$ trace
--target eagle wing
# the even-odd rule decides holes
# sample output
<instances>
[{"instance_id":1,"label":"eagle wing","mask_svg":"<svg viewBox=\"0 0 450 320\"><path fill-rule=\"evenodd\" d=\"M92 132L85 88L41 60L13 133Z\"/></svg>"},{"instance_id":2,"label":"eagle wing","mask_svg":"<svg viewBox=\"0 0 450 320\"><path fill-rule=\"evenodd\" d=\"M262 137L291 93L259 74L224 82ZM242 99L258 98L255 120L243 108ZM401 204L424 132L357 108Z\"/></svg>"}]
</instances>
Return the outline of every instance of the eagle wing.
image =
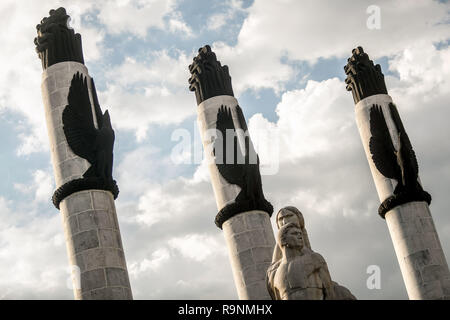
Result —
<instances>
[{"instance_id":1,"label":"eagle wing","mask_svg":"<svg viewBox=\"0 0 450 320\"><path fill-rule=\"evenodd\" d=\"M381 174L388 178L397 180L401 179L401 170L397 162L396 151L392 142L386 122L381 106L375 104L371 107L370 114L370 125L371 137L369 143L370 150L374 164Z\"/></svg>"},{"instance_id":2,"label":"eagle wing","mask_svg":"<svg viewBox=\"0 0 450 320\"><path fill-rule=\"evenodd\" d=\"M248 127L247 126L243 112L240 106L238 105L237 104L236 108L238 120L241 127L245 134L245 149L246 155L245 153L246 164L250 163L250 155L254 156L255 154L257 163L259 166L259 156L257 155L252 142L249 137ZM250 164L255 164L256 163L252 163Z\"/></svg>"},{"instance_id":3,"label":"eagle wing","mask_svg":"<svg viewBox=\"0 0 450 320\"><path fill-rule=\"evenodd\" d=\"M75 154L89 161L91 164L95 162L96 158L95 151L95 139L97 135L97 131L94 125L93 116L89 96L86 77L85 77L77 71L72 80L68 96L68 104L65 108L62 114L63 128L67 141L70 147Z\"/></svg>"},{"instance_id":4,"label":"eagle wing","mask_svg":"<svg viewBox=\"0 0 450 320\"><path fill-rule=\"evenodd\" d=\"M238 164L236 159L243 159L243 156L237 140L236 131L232 118L231 109L222 105L219 109L217 115L216 129L221 133L214 142L214 155L216 155L216 164L219 172L228 183L237 185L242 187L244 183L244 171L245 169L243 164ZM233 163L227 163L227 149L230 150L231 142L232 144L234 152ZM217 148L223 148L221 163L217 163ZM232 138L227 134L227 130L234 130L234 134ZM226 141L231 138L234 140L232 141Z\"/></svg>"},{"instance_id":5,"label":"eagle wing","mask_svg":"<svg viewBox=\"0 0 450 320\"><path fill-rule=\"evenodd\" d=\"M94 109L96 116L98 126L98 130L99 129L103 127L103 113L101 109L99 104L97 95L95 85L93 78L91 78L91 84L93 99Z\"/></svg>"},{"instance_id":6,"label":"eagle wing","mask_svg":"<svg viewBox=\"0 0 450 320\"><path fill-rule=\"evenodd\" d=\"M405 130L397 109L393 103L390 103L389 106L392 118L396 126L398 132L402 137L402 143L403 153L408 155L408 159L409 163L412 167L416 175L418 175L418 162L416 156L411 143L407 134Z\"/></svg>"}]
</instances>

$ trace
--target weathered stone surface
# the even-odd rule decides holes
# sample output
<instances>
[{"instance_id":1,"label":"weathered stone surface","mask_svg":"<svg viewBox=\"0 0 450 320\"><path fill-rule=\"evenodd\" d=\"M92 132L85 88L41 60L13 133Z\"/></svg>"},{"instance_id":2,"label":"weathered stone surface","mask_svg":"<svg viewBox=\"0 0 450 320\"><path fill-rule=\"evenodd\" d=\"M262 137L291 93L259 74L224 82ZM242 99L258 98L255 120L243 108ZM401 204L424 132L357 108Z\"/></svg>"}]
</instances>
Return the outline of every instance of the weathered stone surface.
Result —
<instances>
[{"instance_id":1,"label":"weathered stone surface","mask_svg":"<svg viewBox=\"0 0 450 320\"><path fill-rule=\"evenodd\" d=\"M424 283L430 282L443 279L447 276L447 271L445 267L441 265L428 265L423 267L422 272L422 279Z\"/></svg>"},{"instance_id":2,"label":"weathered stone surface","mask_svg":"<svg viewBox=\"0 0 450 320\"><path fill-rule=\"evenodd\" d=\"M128 275L126 270L119 268L107 268L105 269L106 273L107 285L110 286L116 286L129 287Z\"/></svg>"},{"instance_id":3,"label":"weathered stone surface","mask_svg":"<svg viewBox=\"0 0 450 320\"><path fill-rule=\"evenodd\" d=\"M102 192L98 191L100 192L97 192L93 193L93 198L94 208L97 210L112 210L112 209L114 205L114 200L111 193L106 191Z\"/></svg>"},{"instance_id":4,"label":"weathered stone surface","mask_svg":"<svg viewBox=\"0 0 450 320\"><path fill-rule=\"evenodd\" d=\"M105 254L105 261L107 266L123 268L125 269L126 268L125 259L123 252L121 249L109 248L104 248Z\"/></svg>"},{"instance_id":5,"label":"weathered stone surface","mask_svg":"<svg viewBox=\"0 0 450 320\"><path fill-rule=\"evenodd\" d=\"M82 212L77 215L78 220L80 229L80 231L86 231L94 229L97 229L98 227L95 222L94 218L95 212L94 210L90 210L88 211Z\"/></svg>"},{"instance_id":6,"label":"weathered stone surface","mask_svg":"<svg viewBox=\"0 0 450 320\"><path fill-rule=\"evenodd\" d=\"M269 245L267 238L264 233L264 228L259 229L253 230L248 232L248 235L250 239L250 243L252 248L259 247L264 247Z\"/></svg>"},{"instance_id":7,"label":"weathered stone surface","mask_svg":"<svg viewBox=\"0 0 450 320\"><path fill-rule=\"evenodd\" d=\"M272 229L269 216L265 212L253 211L249 211L235 216L226 221L223 225L223 231L227 244L233 272L234 280L238 293L240 299L247 299L268 300L270 297L265 284L265 273L270 263L270 258L272 254L275 241L273 234L266 231ZM255 217L247 218L248 214ZM266 263L267 257L270 257Z\"/></svg>"},{"instance_id":8,"label":"weathered stone surface","mask_svg":"<svg viewBox=\"0 0 450 320\"><path fill-rule=\"evenodd\" d=\"M422 296L420 299L428 299L432 300L444 298L444 294L442 288L441 281L439 280L429 282L425 282L422 287L423 289L421 290Z\"/></svg>"},{"instance_id":9,"label":"weathered stone surface","mask_svg":"<svg viewBox=\"0 0 450 320\"><path fill-rule=\"evenodd\" d=\"M238 252L238 257L237 257L240 264L242 270L248 266L250 266L254 265L254 261L252 251L252 249L251 248L244 251Z\"/></svg>"},{"instance_id":10,"label":"weathered stone surface","mask_svg":"<svg viewBox=\"0 0 450 320\"><path fill-rule=\"evenodd\" d=\"M253 283L257 282L263 279L265 279L265 277L262 277L262 275L258 273L258 270L256 265L254 264L243 269L243 276L245 284L245 285L249 285Z\"/></svg>"},{"instance_id":11,"label":"weathered stone surface","mask_svg":"<svg viewBox=\"0 0 450 320\"><path fill-rule=\"evenodd\" d=\"M82 289L80 293L75 292L76 299L132 299L126 264L118 227L114 222L116 214L114 208L107 210L95 210L91 208L96 206L95 200L101 199L100 207L105 207L105 199L112 197L99 190L93 190L76 193L68 197L62 202L61 209L65 226L65 232L71 264L76 265L80 268L80 272L85 275L81 284ZM100 274L101 269L105 283L100 280L96 282L90 278ZM123 288L111 290L102 289L120 286ZM102 193L99 197L95 197L92 193ZM81 197L74 200L77 195ZM107 205L111 208L111 202ZM69 212L69 208L74 212ZM98 289L90 289L94 287Z\"/></svg>"},{"instance_id":12,"label":"weathered stone surface","mask_svg":"<svg viewBox=\"0 0 450 320\"><path fill-rule=\"evenodd\" d=\"M75 234L79 232L80 231L79 228L77 216L76 215L74 216L69 217L69 219L68 223L70 228L70 232L71 234Z\"/></svg>"},{"instance_id":13,"label":"weathered stone surface","mask_svg":"<svg viewBox=\"0 0 450 320\"><path fill-rule=\"evenodd\" d=\"M255 263L266 263L270 264L271 263L272 255L271 251L272 247L268 246L269 247L260 247L252 248L252 255Z\"/></svg>"},{"instance_id":14,"label":"weathered stone surface","mask_svg":"<svg viewBox=\"0 0 450 320\"><path fill-rule=\"evenodd\" d=\"M75 253L79 253L86 250L99 247L99 241L98 234L97 230L89 230L91 231L87 231L79 233L73 236L73 238Z\"/></svg>"},{"instance_id":15,"label":"weathered stone surface","mask_svg":"<svg viewBox=\"0 0 450 320\"><path fill-rule=\"evenodd\" d=\"M230 246L234 248L234 251L238 253L247 250L251 248L250 236L247 232L243 232L241 233L232 235L232 237L230 237Z\"/></svg>"},{"instance_id":16,"label":"weathered stone surface","mask_svg":"<svg viewBox=\"0 0 450 320\"><path fill-rule=\"evenodd\" d=\"M50 102L53 107L59 107L67 105L67 97L68 91L66 90L56 90L58 91L53 91L50 95ZM62 122L57 123L60 124L57 126L62 126Z\"/></svg>"},{"instance_id":17,"label":"weathered stone surface","mask_svg":"<svg viewBox=\"0 0 450 320\"><path fill-rule=\"evenodd\" d=\"M114 221L114 218L105 210L95 210L94 215L93 213L94 224L100 228L109 228L113 229L118 230L118 224L116 225Z\"/></svg>"},{"instance_id":18,"label":"weathered stone surface","mask_svg":"<svg viewBox=\"0 0 450 320\"><path fill-rule=\"evenodd\" d=\"M108 287L104 288L93 290L89 293L89 298L87 299L96 300L120 300L129 299L124 291L124 289L120 287Z\"/></svg>"},{"instance_id":19,"label":"weathered stone surface","mask_svg":"<svg viewBox=\"0 0 450 320\"><path fill-rule=\"evenodd\" d=\"M94 290L92 289L102 288L106 286L105 269L101 268L103 269L99 269L88 271L81 273L81 284L82 292L87 291Z\"/></svg>"},{"instance_id":20,"label":"weathered stone surface","mask_svg":"<svg viewBox=\"0 0 450 320\"><path fill-rule=\"evenodd\" d=\"M72 214L76 214L90 210L92 210L92 202L90 192L86 191L81 192L75 193L70 196L65 198L61 203L61 209L65 208L70 215Z\"/></svg>"},{"instance_id":21,"label":"weathered stone surface","mask_svg":"<svg viewBox=\"0 0 450 320\"><path fill-rule=\"evenodd\" d=\"M121 247L120 239L118 234L115 230L109 229L99 229L98 231L100 243L100 246L103 247L122 248Z\"/></svg>"},{"instance_id":22,"label":"weathered stone surface","mask_svg":"<svg viewBox=\"0 0 450 320\"><path fill-rule=\"evenodd\" d=\"M261 292L263 292L267 291L267 288L264 282L265 281L257 281L247 285L246 290L247 297L244 298L247 299L253 299L250 297L253 297L261 295Z\"/></svg>"},{"instance_id":23,"label":"weathered stone surface","mask_svg":"<svg viewBox=\"0 0 450 320\"><path fill-rule=\"evenodd\" d=\"M251 215L246 215L244 216L246 223L247 228L250 230L258 230L263 229L265 228L264 219L265 221L264 217L261 216L267 213L256 213Z\"/></svg>"},{"instance_id":24,"label":"weathered stone surface","mask_svg":"<svg viewBox=\"0 0 450 320\"><path fill-rule=\"evenodd\" d=\"M80 263L80 267L82 271L90 270L102 267L106 267L107 266L106 261L106 254L104 250L105 249L97 248L95 249L87 250L79 254L77 254L77 257L79 257Z\"/></svg>"}]
</instances>

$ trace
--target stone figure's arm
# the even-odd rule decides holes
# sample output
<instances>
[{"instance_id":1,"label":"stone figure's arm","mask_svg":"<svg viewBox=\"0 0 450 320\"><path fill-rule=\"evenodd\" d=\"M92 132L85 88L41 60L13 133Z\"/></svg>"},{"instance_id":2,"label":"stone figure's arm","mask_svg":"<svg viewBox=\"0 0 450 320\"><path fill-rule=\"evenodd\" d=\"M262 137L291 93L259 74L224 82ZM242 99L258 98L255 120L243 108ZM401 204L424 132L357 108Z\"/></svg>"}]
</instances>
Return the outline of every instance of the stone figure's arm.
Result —
<instances>
[{"instance_id":1,"label":"stone figure's arm","mask_svg":"<svg viewBox=\"0 0 450 320\"><path fill-rule=\"evenodd\" d=\"M266 286L269 294L272 300L277 300L276 297L276 296L273 290L272 285L269 280L267 276L266 277Z\"/></svg>"},{"instance_id":2,"label":"stone figure's arm","mask_svg":"<svg viewBox=\"0 0 450 320\"><path fill-rule=\"evenodd\" d=\"M275 275L279 265L279 261L278 263L272 263L269 267L266 273L266 286L269 294L272 300L277 300L277 296L280 296L276 294L277 289L274 285L274 281Z\"/></svg>"},{"instance_id":3,"label":"stone figure's arm","mask_svg":"<svg viewBox=\"0 0 450 320\"><path fill-rule=\"evenodd\" d=\"M272 260L272 264L273 264L278 261L282 258L282 252L278 244L279 243L276 243L274 248Z\"/></svg>"},{"instance_id":4,"label":"stone figure's arm","mask_svg":"<svg viewBox=\"0 0 450 320\"><path fill-rule=\"evenodd\" d=\"M334 288L328 268L327 264L323 257L319 254L316 253L317 260L318 264L320 277L323 283L324 297L325 300L331 300L335 299L335 295Z\"/></svg>"}]
</instances>

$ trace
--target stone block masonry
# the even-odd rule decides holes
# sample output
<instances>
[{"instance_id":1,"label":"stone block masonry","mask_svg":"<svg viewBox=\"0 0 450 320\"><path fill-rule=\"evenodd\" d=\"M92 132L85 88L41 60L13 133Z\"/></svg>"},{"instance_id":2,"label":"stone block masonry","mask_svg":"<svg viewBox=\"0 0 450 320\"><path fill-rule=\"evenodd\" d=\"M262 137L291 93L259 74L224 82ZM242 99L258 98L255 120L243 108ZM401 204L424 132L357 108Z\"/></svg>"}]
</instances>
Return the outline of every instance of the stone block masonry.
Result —
<instances>
[{"instance_id":1,"label":"stone block masonry","mask_svg":"<svg viewBox=\"0 0 450 320\"><path fill-rule=\"evenodd\" d=\"M74 287L75 299L131 299L132 297L125 258L113 198L110 192L98 190L76 192L63 200L60 207L64 227L70 264L78 267L80 272L80 288Z\"/></svg>"},{"instance_id":2,"label":"stone block masonry","mask_svg":"<svg viewBox=\"0 0 450 320\"><path fill-rule=\"evenodd\" d=\"M240 299L259 299L270 300L271 298L267 290L265 282L265 275L267 270L271 263L275 240L269 217L266 212L257 210L239 214L227 220L223 225L224 236L228 247L229 257L232 267L234 279L238 294Z\"/></svg>"}]
</instances>

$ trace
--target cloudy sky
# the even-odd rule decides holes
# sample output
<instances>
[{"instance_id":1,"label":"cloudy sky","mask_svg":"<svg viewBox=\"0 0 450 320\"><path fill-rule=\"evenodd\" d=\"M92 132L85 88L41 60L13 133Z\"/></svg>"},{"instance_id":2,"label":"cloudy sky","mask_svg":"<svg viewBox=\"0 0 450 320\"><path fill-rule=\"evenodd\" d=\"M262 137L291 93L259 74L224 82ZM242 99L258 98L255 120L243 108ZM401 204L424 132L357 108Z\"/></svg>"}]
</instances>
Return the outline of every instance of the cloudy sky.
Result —
<instances>
[{"instance_id":1,"label":"cloudy sky","mask_svg":"<svg viewBox=\"0 0 450 320\"><path fill-rule=\"evenodd\" d=\"M0 299L73 299L61 217L49 200L55 188L40 88L41 64L34 50L35 25L53 8L64 6L72 18L71 26L82 35L85 63L96 82L101 108L109 109L116 134L114 173L121 192L116 204L133 293L136 299L237 299L222 232L213 225L217 210L206 166L200 162L195 95L188 91L188 66L200 46L210 44L221 62L229 66L235 94L244 110L255 145L260 147L260 158L268 169L262 179L265 194L276 210L292 204L303 212L312 247L326 258L333 279L346 286L360 299L407 299L406 293L386 223L376 214L379 202L355 123L351 93L345 91L343 67L353 47L360 45L383 68L389 92L396 103L419 160L421 179L425 189L433 195L431 209L446 256L450 258L450 134L448 102L450 97L450 5L445 1L419 0L342 1L276 0L168 0L52 1L2 0L0 4L0 62L2 71L0 81ZM377 265L381 271L381 289L367 288L367 267ZM180 138L189 136L191 144L179 151ZM371 20L378 7L381 20Z\"/></svg>"}]
</instances>

